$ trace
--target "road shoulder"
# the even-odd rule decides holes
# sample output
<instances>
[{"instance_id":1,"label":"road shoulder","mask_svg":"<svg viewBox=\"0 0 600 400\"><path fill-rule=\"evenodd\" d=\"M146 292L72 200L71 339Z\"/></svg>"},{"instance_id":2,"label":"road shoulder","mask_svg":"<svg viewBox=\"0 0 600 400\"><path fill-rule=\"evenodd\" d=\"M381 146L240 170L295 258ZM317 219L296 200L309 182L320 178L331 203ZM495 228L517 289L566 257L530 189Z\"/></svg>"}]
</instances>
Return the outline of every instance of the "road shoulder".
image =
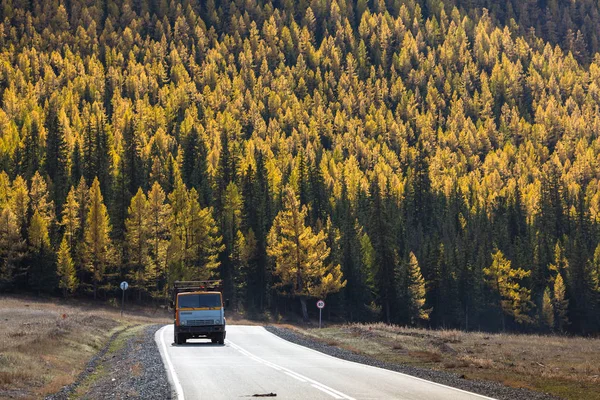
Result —
<instances>
[{"instance_id":1,"label":"road shoulder","mask_svg":"<svg viewBox=\"0 0 600 400\"><path fill-rule=\"evenodd\" d=\"M173 399L171 390L160 354L154 340L155 334L163 325L140 325L131 327L121 332L110 342L105 350L97 355L84 373L85 375L74 384L47 398L53 399L87 398L85 399L136 398L154 400Z\"/></svg>"}]
</instances>

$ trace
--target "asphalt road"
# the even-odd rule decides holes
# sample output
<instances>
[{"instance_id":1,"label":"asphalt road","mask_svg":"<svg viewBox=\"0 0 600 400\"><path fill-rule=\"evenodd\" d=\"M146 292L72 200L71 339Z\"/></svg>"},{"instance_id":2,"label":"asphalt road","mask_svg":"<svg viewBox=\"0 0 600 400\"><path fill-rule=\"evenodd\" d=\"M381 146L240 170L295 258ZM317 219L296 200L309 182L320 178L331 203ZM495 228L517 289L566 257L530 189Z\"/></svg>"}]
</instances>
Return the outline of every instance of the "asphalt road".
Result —
<instances>
[{"instance_id":1,"label":"asphalt road","mask_svg":"<svg viewBox=\"0 0 600 400\"><path fill-rule=\"evenodd\" d=\"M227 339L224 346L213 344L206 340L190 340L186 345L173 345L173 325L168 325L158 330L155 337L169 375L171 383L179 399L227 399L259 398L274 393L278 399L390 399L433 400L437 399L478 400L489 398L395 372L338 359L286 341L258 326L227 325Z\"/></svg>"}]
</instances>

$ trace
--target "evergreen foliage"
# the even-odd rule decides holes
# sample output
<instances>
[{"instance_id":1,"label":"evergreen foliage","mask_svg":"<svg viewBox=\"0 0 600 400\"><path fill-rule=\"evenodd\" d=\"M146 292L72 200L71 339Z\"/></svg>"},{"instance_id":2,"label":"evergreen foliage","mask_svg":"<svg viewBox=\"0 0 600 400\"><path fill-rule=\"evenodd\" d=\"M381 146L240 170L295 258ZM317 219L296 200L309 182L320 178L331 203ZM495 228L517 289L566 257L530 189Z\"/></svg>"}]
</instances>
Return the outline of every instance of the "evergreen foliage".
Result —
<instances>
[{"instance_id":1,"label":"evergreen foliage","mask_svg":"<svg viewBox=\"0 0 600 400\"><path fill-rule=\"evenodd\" d=\"M329 294L336 293L346 285L346 281L342 281L341 266L326 263L331 251L326 242L326 233L322 230L315 233L311 227L305 224L308 212L306 206L300 204L299 198L291 187L287 186L284 190L283 199L283 207L276 217L268 236L268 245L267 252L275 261L275 269L274 273L280 280L277 285L281 291L293 297L300 299L304 318L308 319L306 298L324 298Z\"/></svg>"},{"instance_id":2,"label":"evergreen foliage","mask_svg":"<svg viewBox=\"0 0 600 400\"><path fill-rule=\"evenodd\" d=\"M323 1L319 2L90 0L4 1L0 6L0 283L1 289L108 297L115 296L120 280L130 279L137 299L165 299L173 279L224 278L226 294L237 308L258 312L302 310L282 292L306 299L328 294L328 310L338 318L470 329L556 330L587 334L600 332L600 169L597 162L600 151L600 6L593 0L532 2L476 0ZM303 282L290 282L291 270L311 265ZM295 227L302 253L293 256Z\"/></svg>"}]
</instances>

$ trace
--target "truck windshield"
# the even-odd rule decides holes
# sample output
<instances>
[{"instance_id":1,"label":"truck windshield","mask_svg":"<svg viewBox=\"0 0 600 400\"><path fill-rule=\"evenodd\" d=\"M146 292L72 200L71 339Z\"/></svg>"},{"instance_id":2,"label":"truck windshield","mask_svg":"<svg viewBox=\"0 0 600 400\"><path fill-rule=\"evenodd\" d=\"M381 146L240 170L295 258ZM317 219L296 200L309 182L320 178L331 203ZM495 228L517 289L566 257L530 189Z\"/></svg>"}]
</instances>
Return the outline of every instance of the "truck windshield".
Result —
<instances>
[{"instance_id":1,"label":"truck windshield","mask_svg":"<svg viewBox=\"0 0 600 400\"><path fill-rule=\"evenodd\" d=\"M221 299L219 294L213 294L202 294L184 295L180 295L178 300L179 304L179 308L194 308L221 307Z\"/></svg>"}]
</instances>

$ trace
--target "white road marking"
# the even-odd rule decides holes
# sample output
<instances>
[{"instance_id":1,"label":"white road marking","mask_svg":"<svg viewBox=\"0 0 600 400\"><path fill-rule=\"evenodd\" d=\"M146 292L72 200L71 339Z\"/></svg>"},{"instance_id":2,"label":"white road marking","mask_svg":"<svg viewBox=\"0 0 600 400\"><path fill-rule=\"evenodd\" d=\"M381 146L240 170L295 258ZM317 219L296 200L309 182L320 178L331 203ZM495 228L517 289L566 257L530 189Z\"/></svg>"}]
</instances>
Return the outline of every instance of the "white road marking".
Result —
<instances>
[{"instance_id":1,"label":"white road marking","mask_svg":"<svg viewBox=\"0 0 600 400\"><path fill-rule=\"evenodd\" d=\"M402 373L395 371L355 362L332 356L304 346L302 346L284 339L268 331L263 327L264 330L276 338L287 343L303 349L311 351L327 357L335 359L341 361L361 366L366 367L372 368L389 372L430 384L450 389L467 394L479 397L486 400L498 400L493 398L489 397L476 393L470 392L460 389L420 378L410 375Z\"/></svg>"},{"instance_id":2,"label":"white road marking","mask_svg":"<svg viewBox=\"0 0 600 400\"><path fill-rule=\"evenodd\" d=\"M284 371L284 373L293 378L301 382L305 383L307 381L299 377L294 374L290 373L286 371Z\"/></svg>"},{"instance_id":3,"label":"white road marking","mask_svg":"<svg viewBox=\"0 0 600 400\"><path fill-rule=\"evenodd\" d=\"M334 393L329 391L322 387L314 384L311 385L311 386L319 390L324 392L333 397L337 399L341 399L343 398L339 396Z\"/></svg>"},{"instance_id":4,"label":"white road marking","mask_svg":"<svg viewBox=\"0 0 600 400\"><path fill-rule=\"evenodd\" d=\"M311 386L318 387L323 391L331 395L335 395L337 399L357 400L339 391L321 383L289 369L273 363L269 361L263 359L253 354L239 346L227 339L227 343L233 348L237 350L241 353L257 361L273 368L281 370L285 373L291 374L306 381L311 383Z\"/></svg>"},{"instance_id":5,"label":"white road marking","mask_svg":"<svg viewBox=\"0 0 600 400\"><path fill-rule=\"evenodd\" d=\"M161 332L159 336L164 352L164 359L166 363L167 368L172 378L178 400L185 400L185 399L182 387L175 371L167 350L166 343L164 338L164 334L166 327L161 328Z\"/></svg>"}]
</instances>

